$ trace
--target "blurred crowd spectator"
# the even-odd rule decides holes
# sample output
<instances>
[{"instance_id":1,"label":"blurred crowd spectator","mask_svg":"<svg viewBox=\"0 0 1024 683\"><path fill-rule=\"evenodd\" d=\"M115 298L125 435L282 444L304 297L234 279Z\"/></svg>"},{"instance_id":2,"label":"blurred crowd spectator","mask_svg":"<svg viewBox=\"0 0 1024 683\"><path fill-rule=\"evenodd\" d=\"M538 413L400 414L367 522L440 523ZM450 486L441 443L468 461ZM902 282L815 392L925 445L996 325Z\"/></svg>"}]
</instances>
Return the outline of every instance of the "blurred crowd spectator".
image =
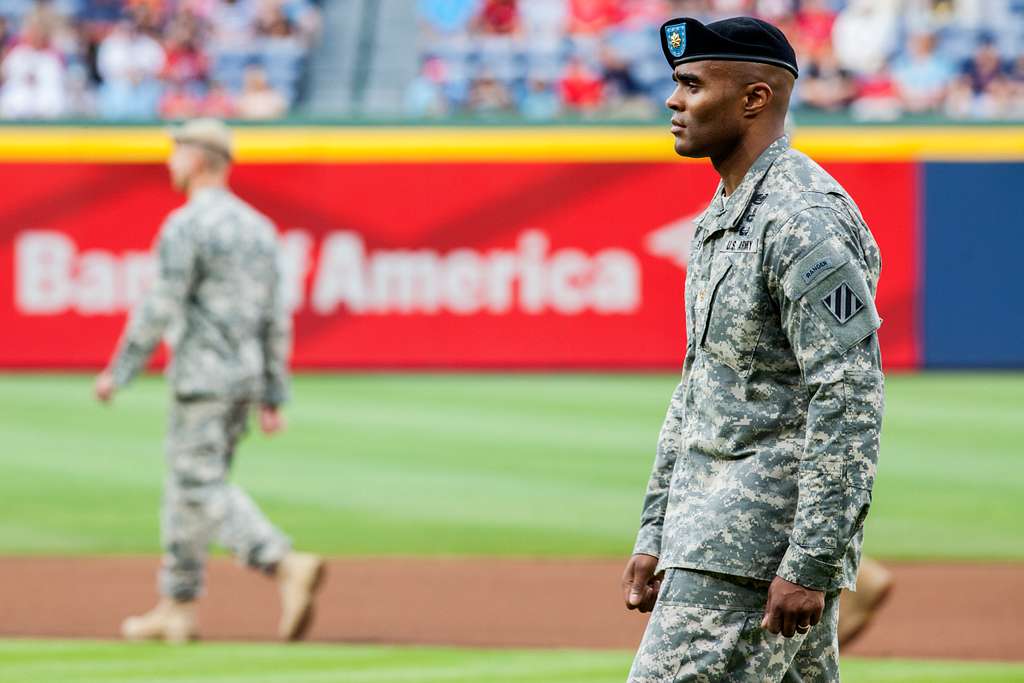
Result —
<instances>
[{"instance_id":1,"label":"blurred crowd spectator","mask_svg":"<svg viewBox=\"0 0 1024 683\"><path fill-rule=\"evenodd\" d=\"M420 70L406 90L404 109L411 117L484 116L550 120L562 117L648 119L660 116L671 85L658 42L657 27L669 16L694 16L706 21L743 14L760 16L780 26L796 47L801 68L793 103L796 110L841 113L863 120L892 120L908 114L984 120L1024 119L1024 0L402 0L414 8L418 28ZM287 114L304 95L309 54L321 31L321 0L0 0L0 119L106 118L120 121L205 115L270 120Z\"/></svg>"},{"instance_id":2,"label":"blurred crowd spectator","mask_svg":"<svg viewBox=\"0 0 1024 683\"><path fill-rule=\"evenodd\" d=\"M891 120L907 114L931 114L963 119L1024 119L1024 0L417 0L422 68L407 93L406 114L415 117L506 114L541 120L570 116L642 119L659 116L671 85L658 41L657 28L667 17L692 16L708 21L738 15L757 15L781 27L795 47L801 69L793 104L795 110L843 112L861 120Z\"/></svg>"},{"instance_id":3,"label":"blurred crowd spectator","mask_svg":"<svg viewBox=\"0 0 1024 683\"><path fill-rule=\"evenodd\" d=\"M284 115L301 96L308 54L320 31L320 11L314 0L0 0L0 117L7 119L42 119L98 117L117 120L142 120L206 115L267 120Z\"/></svg>"}]
</instances>

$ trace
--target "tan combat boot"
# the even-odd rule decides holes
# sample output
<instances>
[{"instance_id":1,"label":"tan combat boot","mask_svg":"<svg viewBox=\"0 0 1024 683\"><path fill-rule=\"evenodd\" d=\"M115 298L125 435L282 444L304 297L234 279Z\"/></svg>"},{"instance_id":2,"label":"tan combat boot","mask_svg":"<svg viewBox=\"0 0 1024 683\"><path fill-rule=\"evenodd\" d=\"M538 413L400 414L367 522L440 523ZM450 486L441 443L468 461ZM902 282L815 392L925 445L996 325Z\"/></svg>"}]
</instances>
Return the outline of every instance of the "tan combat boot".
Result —
<instances>
[{"instance_id":1,"label":"tan combat boot","mask_svg":"<svg viewBox=\"0 0 1024 683\"><path fill-rule=\"evenodd\" d=\"M890 593L893 583L892 573L877 562L868 558L863 558L858 572L856 592L843 591L840 601L838 635L840 646L847 646L861 634Z\"/></svg>"},{"instance_id":2,"label":"tan combat boot","mask_svg":"<svg viewBox=\"0 0 1024 683\"><path fill-rule=\"evenodd\" d=\"M143 640L160 639L173 644L182 644L197 637L196 618L196 607L194 602L180 602L166 597L161 599L155 608L143 615L130 617L124 620L121 627L122 636L128 640Z\"/></svg>"},{"instance_id":3,"label":"tan combat boot","mask_svg":"<svg viewBox=\"0 0 1024 683\"><path fill-rule=\"evenodd\" d=\"M323 581L325 573L324 560L318 556L306 553L291 552L278 563L276 575L280 590L282 609L279 625L279 636L286 640L299 640L305 635L312 623L314 610L314 596Z\"/></svg>"}]
</instances>

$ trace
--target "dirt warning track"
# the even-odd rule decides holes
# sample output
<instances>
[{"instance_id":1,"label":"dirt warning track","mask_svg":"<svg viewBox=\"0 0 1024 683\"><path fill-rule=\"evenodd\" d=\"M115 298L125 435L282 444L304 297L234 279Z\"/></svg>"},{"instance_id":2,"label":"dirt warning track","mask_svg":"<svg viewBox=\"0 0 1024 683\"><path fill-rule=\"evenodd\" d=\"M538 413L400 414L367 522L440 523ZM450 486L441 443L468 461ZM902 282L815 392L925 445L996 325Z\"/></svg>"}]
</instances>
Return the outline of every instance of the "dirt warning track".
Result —
<instances>
[{"instance_id":1,"label":"dirt warning track","mask_svg":"<svg viewBox=\"0 0 1024 683\"><path fill-rule=\"evenodd\" d=\"M506 647L636 648L646 617L624 610L618 586L622 563L604 560L552 560L363 558L331 560L311 640L334 642L418 644ZM1024 660L1024 565L891 564L898 583L874 624L846 654L922 658ZM148 609L154 602L157 558L103 558L0 558L0 636L115 638L122 617ZM238 567L231 560L215 559L210 566L207 593L200 605L200 625L204 640L272 640L277 616L276 586L265 577Z\"/></svg>"}]
</instances>

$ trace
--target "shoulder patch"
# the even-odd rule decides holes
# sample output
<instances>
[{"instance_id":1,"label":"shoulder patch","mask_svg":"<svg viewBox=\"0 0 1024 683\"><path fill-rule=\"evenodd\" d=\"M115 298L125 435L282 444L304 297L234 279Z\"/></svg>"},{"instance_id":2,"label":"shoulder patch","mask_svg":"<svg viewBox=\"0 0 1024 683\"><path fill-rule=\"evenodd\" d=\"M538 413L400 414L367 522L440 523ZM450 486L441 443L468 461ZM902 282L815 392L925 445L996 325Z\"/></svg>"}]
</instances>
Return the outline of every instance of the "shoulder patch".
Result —
<instances>
[{"instance_id":1,"label":"shoulder patch","mask_svg":"<svg viewBox=\"0 0 1024 683\"><path fill-rule=\"evenodd\" d=\"M847 262L810 286L804 302L809 314L818 319L823 327L822 332L830 338L843 353L872 334L881 324L872 294L862 274L853 263Z\"/></svg>"},{"instance_id":2,"label":"shoulder patch","mask_svg":"<svg viewBox=\"0 0 1024 683\"><path fill-rule=\"evenodd\" d=\"M825 307L836 319L842 326L865 307L865 303L856 295L851 287L845 281L832 290L821 300Z\"/></svg>"},{"instance_id":3,"label":"shoulder patch","mask_svg":"<svg viewBox=\"0 0 1024 683\"><path fill-rule=\"evenodd\" d=\"M810 284L822 274L830 270L833 264L832 258L824 256L805 269L801 274L804 284Z\"/></svg>"},{"instance_id":4,"label":"shoulder patch","mask_svg":"<svg viewBox=\"0 0 1024 683\"><path fill-rule=\"evenodd\" d=\"M784 289L787 296L794 300L799 299L850 260L850 253L844 250L837 240L831 238L820 242L789 268L784 285Z\"/></svg>"}]
</instances>

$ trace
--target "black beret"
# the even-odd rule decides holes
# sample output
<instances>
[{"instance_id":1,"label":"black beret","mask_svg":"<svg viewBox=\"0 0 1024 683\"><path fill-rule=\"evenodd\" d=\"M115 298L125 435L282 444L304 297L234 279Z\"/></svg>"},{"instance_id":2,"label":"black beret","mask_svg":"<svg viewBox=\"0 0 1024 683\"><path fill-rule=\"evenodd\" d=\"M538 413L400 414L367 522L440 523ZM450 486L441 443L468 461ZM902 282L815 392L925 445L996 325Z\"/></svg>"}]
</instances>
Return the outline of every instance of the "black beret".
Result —
<instances>
[{"instance_id":1,"label":"black beret","mask_svg":"<svg viewBox=\"0 0 1024 683\"><path fill-rule=\"evenodd\" d=\"M798 70L795 52L782 31L765 21L750 17L733 17L704 25L694 18L675 18L663 24L660 34L664 53L671 67L686 63L705 60L743 61L765 63L785 68L797 78Z\"/></svg>"}]
</instances>

